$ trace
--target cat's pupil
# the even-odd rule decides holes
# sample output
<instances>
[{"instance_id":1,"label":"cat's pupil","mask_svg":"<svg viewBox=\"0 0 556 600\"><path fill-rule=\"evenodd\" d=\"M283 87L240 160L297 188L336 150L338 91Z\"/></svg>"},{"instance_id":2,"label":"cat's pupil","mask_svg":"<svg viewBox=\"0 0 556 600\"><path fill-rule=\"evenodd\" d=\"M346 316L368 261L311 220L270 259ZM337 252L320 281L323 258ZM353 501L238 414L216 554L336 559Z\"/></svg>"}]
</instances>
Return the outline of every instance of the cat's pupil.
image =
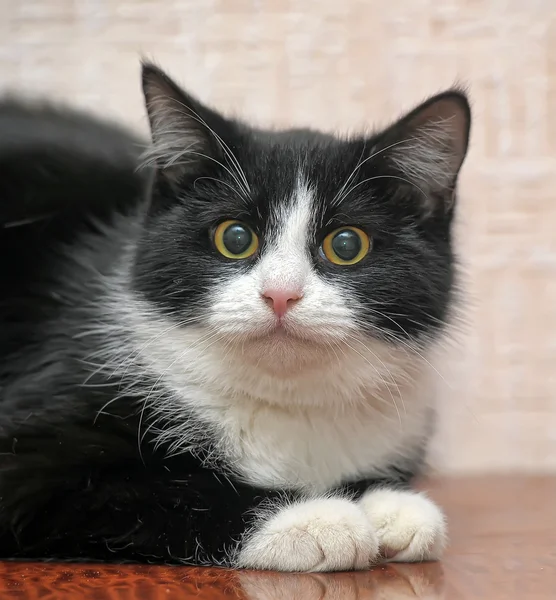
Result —
<instances>
[{"instance_id":1,"label":"cat's pupil","mask_svg":"<svg viewBox=\"0 0 556 600\"><path fill-rule=\"evenodd\" d=\"M361 250L362 244L361 240L358 234L350 230L344 230L337 233L334 237L331 244L334 251L339 258L343 260L348 261L355 259Z\"/></svg>"},{"instance_id":2,"label":"cat's pupil","mask_svg":"<svg viewBox=\"0 0 556 600\"><path fill-rule=\"evenodd\" d=\"M228 251L233 254L236 255L242 254L248 250L252 242L253 237L251 231L246 227L238 223L232 223L224 232L222 241Z\"/></svg>"}]
</instances>

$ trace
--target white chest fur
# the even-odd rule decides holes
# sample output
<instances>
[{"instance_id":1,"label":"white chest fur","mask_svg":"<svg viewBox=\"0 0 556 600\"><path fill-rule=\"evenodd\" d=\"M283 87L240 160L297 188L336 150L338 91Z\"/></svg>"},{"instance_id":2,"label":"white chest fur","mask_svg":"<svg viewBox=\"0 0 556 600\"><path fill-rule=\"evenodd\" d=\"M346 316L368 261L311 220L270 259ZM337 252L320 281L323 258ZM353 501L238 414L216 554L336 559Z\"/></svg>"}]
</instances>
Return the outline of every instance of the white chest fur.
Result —
<instances>
[{"instance_id":1,"label":"white chest fur","mask_svg":"<svg viewBox=\"0 0 556 600\"><path fill-rule=\"evenodd\" d=\"M426 435L430 403L427 387L428 371L425 363L406 350L397 350L379 342L370 342L355 351L344 348L339 361L337 355L323 356L320 366L291 378L266 372L247 360L238 348L221 347L217 344L203 346L204 333L194 328L179 330L151 318L135 329L143 338L136 340L144 367L153 373L159 373L161 385L172 390L170 399L151 394L151 409L170 417L175 426L165 429L163 437L177 449L190 448L210 429L214 440L213 454L222 457L248 482L269 487L294 487L320 492L336 485L346 478L380 476L394 460L409 458ZM192 413L196 418L186 419Z\"/></svg>"},{"instance_id":2,"label":"white chest fur","mask_svg":"<svg viewBox=\"0 0 556 600\"><path fill-rule=\"evenodd\" d=\"M393 411L377 411L370 408L354 408L341 414L327 407L313 407L309 409L290 407L285 409L267 405L256 406L248 400L223 411L220 415L220 425L227 454L233 457L236 468L248 482L270 487L294 487L320 492L339 484L345 478L377 476L385 472L392 460L414 451L416 443L423 438L426 427L426 411L414 410L399 416Z\"/></svg>"}]
</instances>

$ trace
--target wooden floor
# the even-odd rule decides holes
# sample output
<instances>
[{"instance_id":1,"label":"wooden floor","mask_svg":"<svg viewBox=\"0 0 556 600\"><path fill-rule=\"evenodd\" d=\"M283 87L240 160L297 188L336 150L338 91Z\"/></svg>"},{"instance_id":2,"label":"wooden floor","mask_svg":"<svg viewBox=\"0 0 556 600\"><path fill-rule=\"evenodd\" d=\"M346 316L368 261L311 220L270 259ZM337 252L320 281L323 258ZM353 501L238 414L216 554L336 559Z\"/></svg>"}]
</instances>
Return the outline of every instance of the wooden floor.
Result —
<instances>
[{"instance_id":1,"label":"wooden floor","mask_svg":"<svg viewBox=\"0 0 556 600\"><path fill-rule=\"evenodd\" d=\"M428 483L424 486L446 510L450 524L452 544L443 562L418 565L387 565L365 573L326 575L293 575L268 573L231 572L216 570L142 566L82 566L17 563L0 563L0 599L121 600L182 600L186 599L213 600L386 600L417 598L455 600L552 600L556 599L556 478L495 478L482 479L448 480Z\"/></svg>"}]
</instances>

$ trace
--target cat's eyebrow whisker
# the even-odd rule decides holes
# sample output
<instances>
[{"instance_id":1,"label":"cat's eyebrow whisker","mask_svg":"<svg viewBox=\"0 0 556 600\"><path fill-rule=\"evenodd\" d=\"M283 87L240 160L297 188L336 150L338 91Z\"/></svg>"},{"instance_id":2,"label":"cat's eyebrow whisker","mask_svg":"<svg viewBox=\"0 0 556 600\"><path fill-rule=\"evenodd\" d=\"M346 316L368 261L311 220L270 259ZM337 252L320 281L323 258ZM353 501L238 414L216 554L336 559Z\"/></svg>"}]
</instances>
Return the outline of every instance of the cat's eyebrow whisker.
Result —
<instances>
[{"instance_id":1,"label":"cat's eyebrow whisker","mask_svg":"<svg viewBox=\"0 0 556 600\"><path fill-rule=\"evenodd\" d=\"M193 143L177 151L173 142L165 145L158 142L153 142L143 153L143 157L138 169L157 164L164 161L161 167L166 168L187 164L181 160L188 155L197 155L212 161L222 167L236 183L242 192L241 196L247 199L250 192L246 190L244 185L232 171L221 162L214 158L205 154L193 150L197 145ZM184 133L180 130L160 128L158 132L160 137L172 135L178 136Z\"/></svg>"},{"instance_id":2,"label":"cat's eyebrow whisker","mask_svg":"<svg viewBox=\"0 0 556 600\"><path fill-rule=\"evenodd\" d=\"M190 112L197 121L206 127L209 131L217 140L221 145L224 151L228 155L228 159L234 164L245 186L247 193L251 192L249 184L245 174L239 162L227 144L206 122L199 114L190 107L178 100L174 98L173 100L180 105L190 111Z\"/></svg>"},{"instance_id":3,"label":"cat's eyebrow whisker","mask_svg":"<svg viewBox=\"0 0 556 600\"><path fill-rule=\"evenodd\" d=\"M244 172L239 162L227 144L206 122L199 114L190 107L186 105L182 102L175 98L172 98L173 101L187 110L190 114L181 113L185 115L183 116L191 117L205 127L215 138L221 146L228 159L236 169L248 195L251 193L249 184Z\"/></svg>"},{"instance_id":4,"label":"cat's eyebrow whisker","mask_svg":"<svg viewBox=\"0 0 556 600\"><path fill-rule=\"evenodd\" d=\"M230 189L236 194L244 201L244 197L240 191L239 191L235 188L229 183L225 181L217 179L217 178L205 176L201 176L203 177L198 177L194 180L193 185L194 189L197 182L197 181L204 180L211 180L223 185L227 186Z\"/></svg>"},{"instance_id":5,"label":"cat's eyebrow whisker","mask_svg":"<svg viewBox=\"0 0 556 600\"><path fill-rule=\"evenodd\" d=\"M367 144L367 142L365 139L362 150L355 167L349 176L334 197L331 202L332 205L334 205L338 197L342 195L343 191L349 184L352 179L355 175L357 171L360 167L362 163L363 156L365 152Z\"/></svg>"},{"instance_id":6,"label":"cat's eyebrow whisker","mask_svg":"<svg viewBox=\"0 0 556 600\"><path fill-rule=\"evenodd\" d=\"M202 157L215 163L222 167L233 179L238 185L241 189L241 184L236 175L227 167L221 162L213 157L200 152L195 151L188 148L172 157L164 166L164 168L168 168L180 164L179 161L181 157L190 154Z\"/></svg>"},{"instance_id":7,"label":"cat's eyebrow whisker","mask_svg":"<svg viewBox=\"0 0 556 600\"><path fill-rule=\"evenodd\" d=\"M394 147L404 144L413 143L414 140L411 138L405 138L401 140L399 140L389 145L383 148L382 148L371 155L370 158L375 158L381 154Z\"/></svg>"},{"instance_id":8,"label":"cat's eyebrow whisker","mask_svg":"<svg viewBox=\"0 0 556 600\"><path fill-rule=\"evenodd\" d=\"M364 160L360 160L352 172L331 202L333 206L341 203L347 194L344 193L344 189L345 190L356 173L365 163L380 155L382 153L392 148L402 144L410 143L413 141L409 139L404 139L398 141L383 148L372 154Z\"/></svg>"},{"instance_id":9,"label":"cat's eyebrow whisker","mask_svg":"<svg viewBox=\"0 0 556 600\"><path fill-rule=\"evenodd\" d=\"M394 175L379 175L364 179L351 187L342 197L338 202L338 204L342 202L358 187L368 182L380 179L393 179L400 180L414 187L424 196L425 200L429 197L426 192L415 183L403 177Z\"/></svg>"}]
</instances>

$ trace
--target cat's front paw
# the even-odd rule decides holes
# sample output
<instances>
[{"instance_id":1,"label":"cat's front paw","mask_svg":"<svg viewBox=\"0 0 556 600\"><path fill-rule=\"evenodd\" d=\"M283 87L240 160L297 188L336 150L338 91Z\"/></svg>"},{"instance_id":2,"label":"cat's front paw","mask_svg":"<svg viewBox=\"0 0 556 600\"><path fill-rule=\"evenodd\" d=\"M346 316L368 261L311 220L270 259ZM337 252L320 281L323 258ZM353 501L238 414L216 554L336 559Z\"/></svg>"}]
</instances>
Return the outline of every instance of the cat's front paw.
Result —
<instances>
[{"instance_id":1,"label":"cat's front paw","mask_svg":"<svg viewBox=\"0 0 556 600\"><path fill-rule=\"evenodd\" d=\"M414 562L439 559L446 544L447 535L445 518L438 506L424 495L416 492L382 489L368 491L359 502L368 518L370 524L378 537L381 555L387 560L399 562Z\"/></svg>"},{"instance_id":2,"label":"cat's front paw","mask_svg":"<svg viewBox=\"0 0 556 600\"><path fill-rule=\"evenodd\" d=\"M244 541L238 556L238 566L244 568L285 571L290 572L315 572L357 570L368 568L378 555L378 540L361 506L349 500L328 498L311 500L296 503L280 509L277 513L264 520Z\"/></svg>"}]
</instances>

